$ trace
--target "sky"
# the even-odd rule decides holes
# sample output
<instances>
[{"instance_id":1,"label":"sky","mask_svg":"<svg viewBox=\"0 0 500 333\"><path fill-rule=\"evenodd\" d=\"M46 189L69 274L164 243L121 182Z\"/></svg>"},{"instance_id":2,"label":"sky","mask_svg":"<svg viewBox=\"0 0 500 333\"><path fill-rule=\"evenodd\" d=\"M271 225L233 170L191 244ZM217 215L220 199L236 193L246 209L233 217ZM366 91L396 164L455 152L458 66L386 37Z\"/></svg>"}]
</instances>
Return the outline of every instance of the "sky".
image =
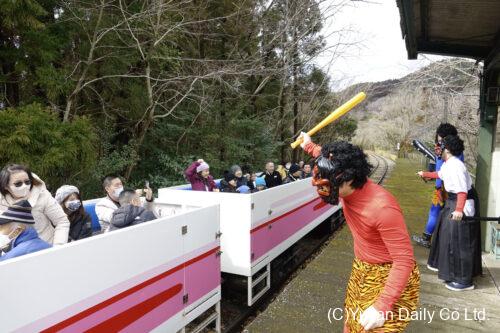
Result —
<instances>
[{"instance_id":1,"label":"sky","mask_svg":"<svg viewBox=\"0 0 500 333\"><path fill-rule=\"evenodd\" d=\"M329 0L325 6L342 2L350 4L341 9L341 12L331 16L331 11L326 10L327 19L323 31L327 44L331 47L338 44L339 40L350 45L342 47L332 56L333 49L317 59L317 64L327 71L332 78L332 89L340 89L355 83L379 81L401 77L443 57L425 55L416 60L407 60L407 53L401 31L399 11L395 0L372 0L368 3L355 1Z\"/></svg>"}]
</instances>

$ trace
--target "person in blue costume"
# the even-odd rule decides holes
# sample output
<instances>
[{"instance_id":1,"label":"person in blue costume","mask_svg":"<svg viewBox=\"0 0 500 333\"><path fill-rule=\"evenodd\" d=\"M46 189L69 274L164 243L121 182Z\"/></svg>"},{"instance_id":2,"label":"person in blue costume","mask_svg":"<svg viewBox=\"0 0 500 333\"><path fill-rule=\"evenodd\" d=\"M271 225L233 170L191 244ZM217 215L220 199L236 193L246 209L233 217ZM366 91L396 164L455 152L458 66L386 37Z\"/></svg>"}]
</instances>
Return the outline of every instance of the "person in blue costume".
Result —
<instances>
[{"instance_id":1,"label":"person in blue costume","mask_svg":"<svg viewBox=\"0 0 500 333\"><path fill-rule=\"evenodd\" d=\"M429 210L428 219L422 236L418 235L413 235L412 238L417 244L430 249L431 243L431 239L442 208L445 202L444 193L444 189L442 180L438 178L436 181L431 206ZM448 123L441 123L436 130L435 139L435 146L436 160L435 171L439 172L444 162L441 157L442 153L441 149L442 143L444 138L450 135L457 135L458 133L456 128L452 125ZM464 156L463 153L458 158L463 162L464 160Z\"/></svg>"}]
</instances>

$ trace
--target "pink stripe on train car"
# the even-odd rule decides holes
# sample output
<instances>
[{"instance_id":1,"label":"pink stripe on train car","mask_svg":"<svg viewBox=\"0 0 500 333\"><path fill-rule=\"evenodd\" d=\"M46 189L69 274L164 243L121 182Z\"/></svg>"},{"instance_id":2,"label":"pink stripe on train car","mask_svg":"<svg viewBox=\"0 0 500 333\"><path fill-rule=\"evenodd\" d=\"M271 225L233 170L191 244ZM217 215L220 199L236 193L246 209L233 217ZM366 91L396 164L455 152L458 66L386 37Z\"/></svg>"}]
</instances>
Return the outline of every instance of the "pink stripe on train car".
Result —
<instances>
[{"instance_id":1,"label":"pink stripe on train car","mask_svg":"<svg viewBox=\"0 0 500 333\"><path fill-rule=\"evenodd\" d=\"M218 251L218 241L214 241L187 254L162 265L149 270L103 291L38 320L16 330L14 332L29 332L40 331L47 327L57 328L64 322L72 318L84 318L83 314L90 315L96 311L88 311L99 306L103 308L116 302L127 296L135 291L140 291L151 283L155 284L160 279L174 273L179 270L190 266L210 256L209 255ZM219 262L215 270L221 267ZM193 296L192 301L197 301ZM83 311L81 309L88 309Z\"/></svg>"},{"instance_id":2,"label":"pink stripe on train car","mask_svg":"<svg viewBox=\"0 0 500 333\"><path fill-rule=\"evenodd\" d=\"M218 256L214 255L210 255L195 263L186 267L185 270L185 276L184 293L189 295L188 298L188 303L184 306L188 306L194 303L211 291L217 288L220 284L220 260ZM164 312L165 304L163 304L130 325L120 332L125 333L133 333L150 331L161 324L166 321Z\"/></svg>"},{"instance_id":3,"label":"pink stripe on train car","mask_svg":"<svg viewBox=\"0 0 500 333\"><path fill-rule=\"evenodd\" d=\"M320 197L318 197L304 204L255 228L251 230L251 251L253 255L252 263L277 246L320 216L334 207L330 205L324 204ZM272 229L266 228L271 225Z\"/></svg>"}]
</instances>

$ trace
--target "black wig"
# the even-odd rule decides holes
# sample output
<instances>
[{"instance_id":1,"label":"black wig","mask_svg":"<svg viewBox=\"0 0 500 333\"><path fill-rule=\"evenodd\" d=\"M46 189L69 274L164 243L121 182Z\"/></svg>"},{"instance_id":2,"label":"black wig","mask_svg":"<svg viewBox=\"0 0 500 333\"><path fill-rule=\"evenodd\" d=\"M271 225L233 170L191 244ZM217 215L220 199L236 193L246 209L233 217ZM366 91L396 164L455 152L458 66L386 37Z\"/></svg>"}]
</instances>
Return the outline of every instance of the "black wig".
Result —
<instances>
[{"instance_id":1,"label":"black wig","mask_svg":"<svg viewBox=\"0 0 500 333\"><path fill-rule=\"evenodd\" d=\"M368 161L366 156L360 147L344 141L339 141L323 145L322 150L322 156L325 158L330 159L335 166L336 172L339 178L337 182L341 183L352 180L353 181L351 185L354 188L361 188L366 183L367 179L370 174L373 167Z\"/></svg>"},{"instance_id":2,"label":"black wig","mask_svg":"<svg viewBox=\"0 0 500 333\"><path fill-rule=\"evenodd\" d=\"M435 143L438 143L438 136L441 136L439 137L444 138L450 135L458 135L457 129L452 125L448 123L441 123L438 127L436 131L435 139Z\"/></svg>"},{"instance_id":3,"label":"black wig","mask_svg":"<svg viewBox=\"0 0 500 333\"><path fill-rule=\"evenodd\" d=\"M462 154L464 150L464 142L462 141L458 135L449 135L444 138L443 142L446 149L454 156L458 156Z\"/></svg>"}]
</instances>

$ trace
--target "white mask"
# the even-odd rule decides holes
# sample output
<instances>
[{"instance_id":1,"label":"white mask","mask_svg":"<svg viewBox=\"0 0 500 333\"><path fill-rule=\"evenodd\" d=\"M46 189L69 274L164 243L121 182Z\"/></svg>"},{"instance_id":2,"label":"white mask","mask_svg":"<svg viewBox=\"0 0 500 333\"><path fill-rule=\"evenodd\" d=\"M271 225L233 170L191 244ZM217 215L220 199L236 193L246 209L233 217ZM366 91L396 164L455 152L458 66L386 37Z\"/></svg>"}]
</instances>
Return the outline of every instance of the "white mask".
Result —
<instances>
[{"instance_id":1,"label":"white mask","mask_svg":"<svg viewBox=\"0 0 500 333\"><path fill-rule=\"evenodd\" d=\"M117 199L123 190L124 190L123 187L118 187L120 188L116 188L113 192L113 194Z\"/></svg>"},{"instance_id":2,"label":"white mask","mask_svg":"<svg viewBox=\"0 0 500 333\"><path fill-rule=\"evenodd\" d=\"M0 234L0 250L4 249L5 248L10 244L12 240L6 235L2 234Z\"/></svg>"},{"instance_id":3,"label":"white mask","mask_svg":"<svg viewBox=\"0 0 500 333\"><path fill-rule=\"evenodd\" d=\"M10 191L13 196L17 198L23 198L27 196L30 190L30 185L23 184L21 187L10 186Z\"/></svg>"},{"instance_id":4,"label":"white mask","mask_svg":"<svg viewBox=\"0 0 500 333\"><path fill-rule=\"evenodd\" d=\"M13 240L13 239L10 238L10 234L11 235L15 232L17 228L13 228L15 229L8 233L8 235L2 234L0 234L0 250L4 249L4 248L8 247Z\"/></svg>"}]
</instances>

